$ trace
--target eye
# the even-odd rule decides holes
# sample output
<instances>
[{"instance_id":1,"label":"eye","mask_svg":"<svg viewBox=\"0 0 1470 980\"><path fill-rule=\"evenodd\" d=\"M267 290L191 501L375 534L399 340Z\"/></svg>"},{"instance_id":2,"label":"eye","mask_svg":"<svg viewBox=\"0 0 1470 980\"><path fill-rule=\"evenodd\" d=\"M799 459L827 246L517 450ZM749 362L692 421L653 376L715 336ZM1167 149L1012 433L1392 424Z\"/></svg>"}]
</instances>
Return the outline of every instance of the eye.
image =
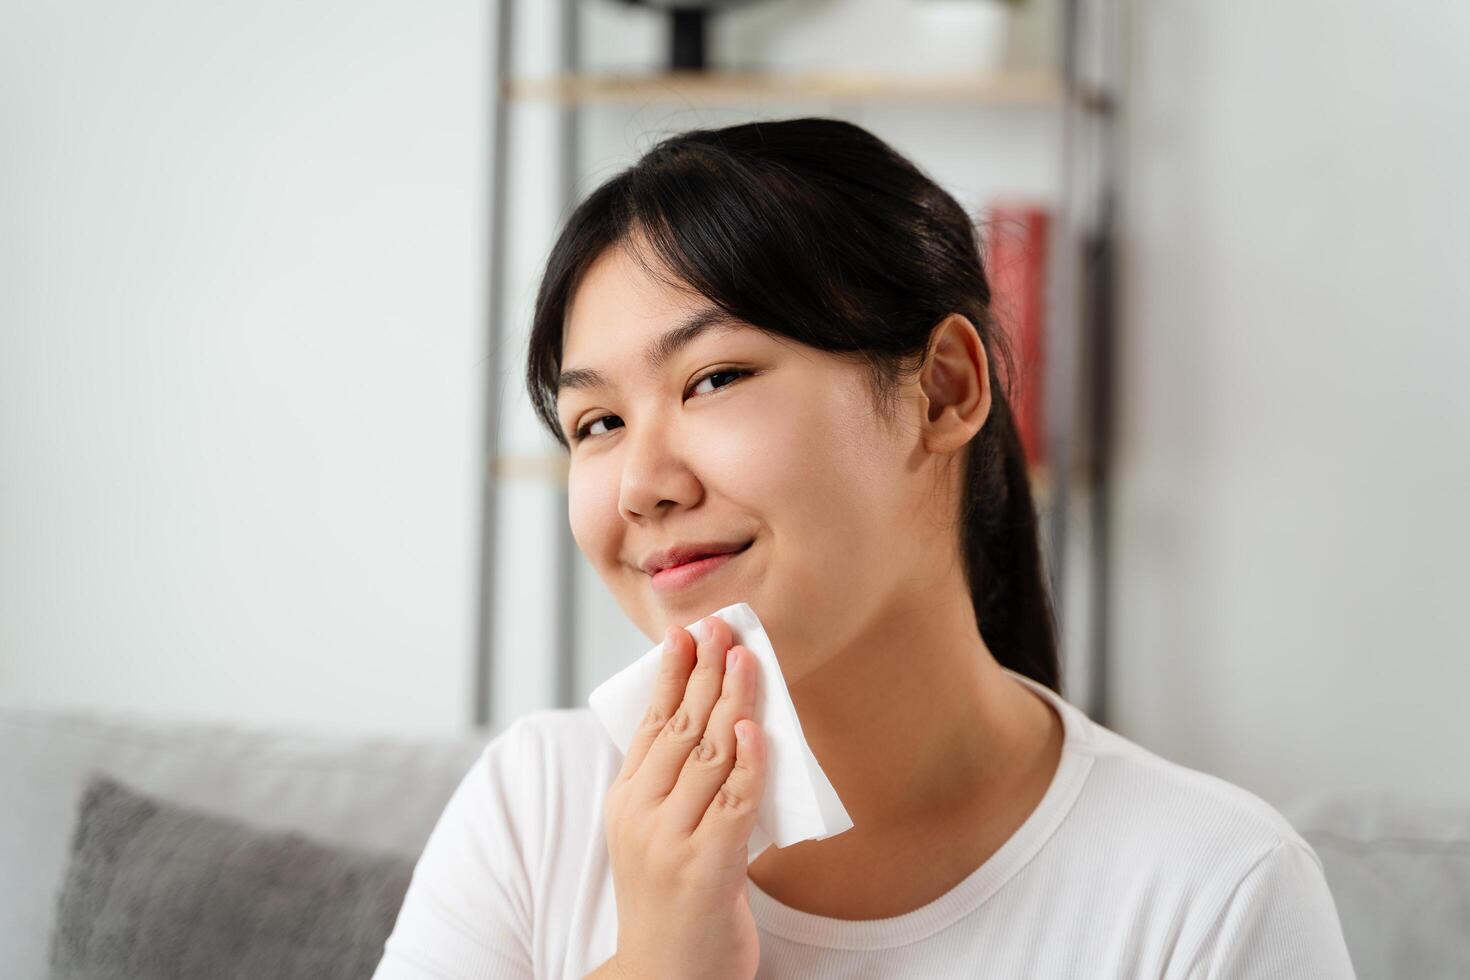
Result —
<instances>
[{"instance_id":1,"label":"eye","mask_svg":"<svg viewBox=\"0 0 1470 980\"><path fill-rule=\"evenodd\" d=\"M723 376L745 376L751 372L738 369L719 369L705 375L695 383L695 387L707 380ZM727 384L719 388L729 387L731 385Z\"/></svg>"},{"instance_id":2,"label":"eye","mask_svg":"<svg viewBox=\"0 0 1470 980\"><path fill-rule=\"evenodd\" d=\"M591 427L599 423L618 418L614 415L604 415L596 418L582 425L574 434L574 442L580 442L591 436L606 434L590 432ZM719 369L706 374L695 382L694 388L706 381L722 376L743 377L753 373L746 370L732 368L730 369ZM731 386L734 381L713 390L717 391Z\"/></svg>"},{"instance_id":3,"label":"eye","mask_svg":"<svg viewBox=\"0 0 1470 980\"><path fill-rule=\"evenodd\" d=\"M594 425L608 420L616 418L616 416L603 416L597 418L578 429L574 435L574 442L580 442L592 435L589 430Z\"/></svg>"}]
</instances>

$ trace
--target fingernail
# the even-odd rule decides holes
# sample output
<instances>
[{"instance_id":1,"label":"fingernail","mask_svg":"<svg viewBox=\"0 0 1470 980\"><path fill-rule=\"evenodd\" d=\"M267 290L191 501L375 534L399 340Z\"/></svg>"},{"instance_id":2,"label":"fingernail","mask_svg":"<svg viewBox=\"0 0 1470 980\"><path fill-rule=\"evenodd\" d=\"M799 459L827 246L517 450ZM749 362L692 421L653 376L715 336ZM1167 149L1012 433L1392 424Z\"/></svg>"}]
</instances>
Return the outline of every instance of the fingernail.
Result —
<instances>
[{"instance_id":1,"label":"fingernail","mask_svg":"<svg viewBox=\"0 0 1470 980\"><path fill-rule=\"evenodd\" d=\"M727 653L726 662L726 670L728 671L734 668L737 656L736 653L735 648L732 647Z\"/></svg>"}]
</instances>

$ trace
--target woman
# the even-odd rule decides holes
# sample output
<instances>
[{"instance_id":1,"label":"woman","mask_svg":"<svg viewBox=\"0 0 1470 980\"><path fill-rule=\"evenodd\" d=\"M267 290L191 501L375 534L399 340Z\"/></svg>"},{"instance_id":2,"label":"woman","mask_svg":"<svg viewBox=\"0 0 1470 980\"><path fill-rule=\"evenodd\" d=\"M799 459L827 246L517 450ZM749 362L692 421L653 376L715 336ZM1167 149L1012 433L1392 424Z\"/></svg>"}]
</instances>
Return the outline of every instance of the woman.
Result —
<instances>
[{"instance_id":1,"label":"woman","mask_svg":"<svg viewBox=\"0 0 1470 980\"><path fill-rule=\"evenodd\" d=\"M807 117L687 132L665 140L577 207L554 246L537 300L526 377L536 412L569 454L569 517L575 541L631 619L667 652L644 730L623 757L586 708L523 715L495 738L448 804L422 855L376 977L711 977L1346 978L1354 976L1318 857L1271 806L1239 787L1165 760L1097 725L1060 696L1057 644L1023 453L1001 379L1012 377L970 218L951 196L881 140L849 122ZM679 627L734 601L749 601L769 633L807 739L855 823L849 832L745 857L767 759L752 716L752 657L713 616L695 636ZM697 575L650 575L668 548L729 553Z\"/></svg>"}]
</instances>

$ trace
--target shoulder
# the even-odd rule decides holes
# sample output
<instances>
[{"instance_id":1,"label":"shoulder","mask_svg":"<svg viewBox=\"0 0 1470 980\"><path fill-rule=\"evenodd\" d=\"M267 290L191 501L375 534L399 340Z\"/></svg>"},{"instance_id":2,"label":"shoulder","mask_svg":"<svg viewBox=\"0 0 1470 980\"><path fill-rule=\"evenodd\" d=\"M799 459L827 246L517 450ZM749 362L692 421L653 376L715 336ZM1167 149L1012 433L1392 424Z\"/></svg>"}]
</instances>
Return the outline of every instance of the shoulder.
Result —
<instances>
[{"instance_id":1,"label":"shoulder","mask_svg":"<svg viewBox=\"0 0 1470 980\"><path fill-rule=\"evenodd\" d=\"M1167 758L1097 722L1062 695L1012 671L1016 679L1034 690L1061 714L1066 730L1063 779L1057 780L1075 794L1066 823L1079 832L1084 848L1102 846L1135 868L1157 867L1159 875L1174 875L1181 881L1238 881L1265 856L1282 846L1303 849L1320 868L1320 860L1284 815L1260 796L1227 780Z\"/></svg>"},{"instance_id":2,"label":"shoulder","mask_svg":"<svg viewBox=\"0 0 1470 980\"><path fill-rule=\"evenodd\" d=\"M512 854L523 879L549 854L563 847L571 834L590 833L594 823L582 824L601 810L602 797L621 766L623 757L589 709L542 709L520 715L492 736L463 778L433 834L444 841L436 846L459 853L498 854L510 861Z\"/></svg>"},{"instance_id":3,"label":"shoulder","mask_svg":"<svg viewBox=\"0 0 1470 980\"><path fill-rule=\"evenodd\" d=\"M527 791L556 787L563 794L578 795L595 790L601 793L616 775L622 764L622 755L590 708L550 708L536 710L519 716L490 741L481 756L479 764L508 774Z\"/></svg>"},{"instance_id":4,"label":"shoulder","mask_svg":"<svg viewBox=\"0 0 1470 980\"><path fill-rule=\"evenodd\" d=\"M1152 847L1165 849L1174 857L1193 855L1212 868L1237 862L1241 873L1281 845L1300 848L1311 854L1310 846L1280 811L1252 791L1218 776L1167 759L1101 725L1091 724L1090 737L1082 748L1092 759L1089 802L1102 812L1129 823Z\"/></svg>"},{"instance_id":5,"label":"shoulder","mask_svg":"<svg viewBox=\"0 0 1470 980\"><path fill-rule=\"evenodd\" d=\"M1260 796L1223 778L1171 761L1088 719L1073 748L1091 764L1076 811L1085 848L1105 850L1107 867L1123 874L1131 895L1178 923L1178 946L1188 977L1287 976L1352 977L1337 914L1319 856L1283 814Z\"/></svg>"},{"instance_id":6,"label":"shoulder","mask_svg":"<svg viewBox=\"0 0 1470 980\"><path fill-rule=\"evenodd\" d=\"M546 912L548 897L566 895L565 880L576 884L579 841L591 837L599 826L595 815L600 798L595 776L621 757L589 709L538 710L517 717L490 737L450 797L420 856L385 950L380 976L449 976L532 975L538 930L537 916Z\"/></svg>"},{"instance_id":7,"label":"shoulder","mask_svg":"<svg viewBox=\"0 0 1470 980\"><path fill-rule=\"evenodd\" d=\"M1185 910L1181 920L1180 949L1193 951L1186 962L1218 956L1236 940L1243 954L1260 959L1273 945L1276 930L1295 931L1297 939L1285 938L1273 954L1294 958L1325 957L1331 969L1281 974L1342 977L1343 939L1320 857L1286 817L1258 794L1220 777L1170 760L1106 728L1089 722L1088 735L1077 748L1092 760L1081 808L1088 829L1107 841L1109 867L1126 870L1131 886L1162 910Z\"/></svg>"},{"instance_id":8,"label":"shoulder","mask_svg":"<svg viewBox=\"0 0 1470 980\"><path fill-rule=\"evenodd\" d=\"M1066 821L1068 842L1090 855L1104 848L1110 866L1128 868L1130 878L1151 894L1195 905L1217 903L1266 859L1279 860L1287 851L1322 870L1320 858L1281 812L1254 792L1220 777L1173 761L1098 723L1072 703L1053 694L1045 695L1063 712L1067 728L1066 753L1081 785Z\"/></svg>"},{"instance_id":9,"label":"shoulder","mask_svg":"<svg viewBox=\"0 0 1470 980\"><path fill-rule=\"evenodd\" d=\"M517 736L526 747L534 746L555 753L569 752L584 758L619 756L620 752L589 707L573 708L548 708L532 711L519 716L505 730L518 729Z\"/></svg>"}]
</instances>

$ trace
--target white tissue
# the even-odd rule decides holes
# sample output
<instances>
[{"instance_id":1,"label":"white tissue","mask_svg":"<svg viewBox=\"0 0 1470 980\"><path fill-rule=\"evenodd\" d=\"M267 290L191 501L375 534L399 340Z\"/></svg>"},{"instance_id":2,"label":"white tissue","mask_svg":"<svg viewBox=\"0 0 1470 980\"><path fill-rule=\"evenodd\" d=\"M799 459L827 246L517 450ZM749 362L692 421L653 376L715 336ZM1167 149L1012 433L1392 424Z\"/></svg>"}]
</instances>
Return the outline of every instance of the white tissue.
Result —
<instances>
[{"instance_id":1,"label":"white tissue","mask_svg":"<svg viewBox=\"0 0 1470 980\"><path fill-rule=\"evenodd\" d=\"M772 646L762 625L749 604L740 601L712 613L730 627L733 645L742 645L755 656L759 675L751 718L759 725L766 748L767 763L766 784L748 844L748 863L753 861L772 843L781 848L806 840L822 840L850 829L854 824L807 743ZM592 691L587 702L617 746L625 754L651 703L663 651L662 642ZM686 627L698 643L700 636L696 629L703 617Z\"/></svg>"}]
</instances>

